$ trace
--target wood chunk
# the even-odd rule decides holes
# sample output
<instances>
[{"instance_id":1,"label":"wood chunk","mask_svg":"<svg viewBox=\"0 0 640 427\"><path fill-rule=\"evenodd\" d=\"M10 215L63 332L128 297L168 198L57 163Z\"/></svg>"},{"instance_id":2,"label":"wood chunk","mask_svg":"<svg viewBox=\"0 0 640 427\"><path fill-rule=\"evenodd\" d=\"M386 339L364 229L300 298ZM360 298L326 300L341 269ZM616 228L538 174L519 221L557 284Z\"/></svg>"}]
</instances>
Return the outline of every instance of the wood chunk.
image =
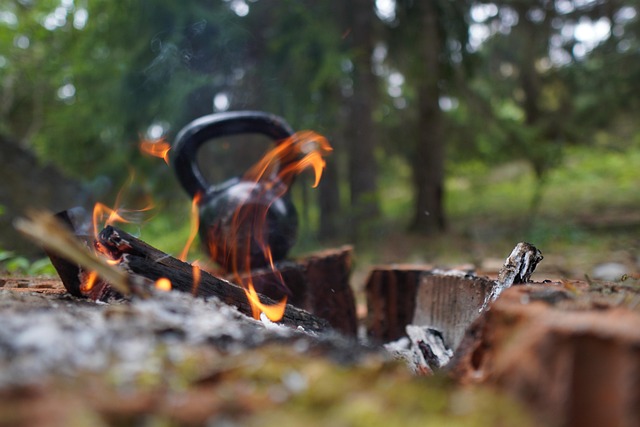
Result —
<instances>
[{"instance_id":1,"label":"wood chunk","mask_svg":"<svg viewBox=\"0 0 640 427\"><path fill-rule=\"evenodd\" d=\"M417 289L422 275L430 273L433 267L424 265L393 265L377 267L371 270L365 285L367 308L366 327L368 337L378 342L388 342L406 336L405 327L412 322L415 311Z\"/></svg>"},{"instance_id":2,"label":"wood chunk","mask_svg":"<svg viewBox=\"0 0 640 427\"><path fill-rule=\"evenodd\" d=\"M458 346L467 328L499 293L513 284L528 280L533 271L542 258L541 252L528 243L518 243L508 258L501 272L501 277L504 281L496 282L457 270L443 271L435 270L428 266L413 266L409 265L381 267L372 270L366 284L366 292L368 311L366 324L369 337L376 341L389 342L406 335L405 327L409 324L432 327L442 331L447 347L454 349Z\"/></svg>"},{"instance_id":3,"label":"wood chunk","mask_svg":"<svg viewBox=\"0 0 640 427\"><path fill-rule=\"evenodd\" d=\"M537 285L513 286L506 290L478 320L469 328L450 365L450 374L460 382L489 384L517 397L532 408L540 417L541 424L571 426L640 425L640 312L619 306L638 297L637 290L617 289L613 287L595 291L593 286L568 292L558 285Z\"/></svg>"},{"instance_id":4,"label":"wood chunk","mask_svg":"<svg viewBox=\"0 0 640 427\"><path fill-rule=\"evenodd\" d=\"M301 262L305 267L304 274L306 281L307 295L306 302L303 307L318 316L328 320L332 327L348 336L357 336L357 320L354 294L350 286L351 262L351 256L353 249L350 245L338 249L322 251L304 258Z\"/></svg>"},{"instance_id":5,"label":"wood chunk","mask_svg":"<svg viewBox=\"0 0 640 427\"><path fill-rule=\"evenodd\" d=\"M515 284L521 284L530 282L531 276L537 266L543 259L542 253L534 246L529 243L523 242L519 242L514 248L511 253L507 258L503 266L498 273L498 278L491 292L487 295L482 307L482 311L486 310L491 302L495 301L504 290Z\"/></svg>"},{"instance_id":6,"label":"wood chunk","mask_svg":"<svg viewBox=\"0 0 640 427\"><path fill-rule=\"evenodd\" d=\"M454 350L462 338L466 329L478 316L486 296L493 288L494 282L487 279L463 274L441 274L427 266L391 266L387 268L379 267L371 272L366 287L367 303L368 307L367 324L368 337L378 341L389 342L406 335L406 326L411 324L422 326L430 326L442 331L446 345Z\"/></svg>"},{"instance_id":7,"label":"wood chunk","mask_svg":"<svg viewBox=\"0 0 640 427\"><path fill-rule=\"evenodd\" d=\"M442 331L445 344L452 349L456 349L463 337L467 328L480 315L480 311L486 296L493 288L494 282L484 278L468 276L440 275L426 274L421 276L421 280L417 290L415 311L411 323L415 325L430 326Z\"/></svg>"}]
</instances>

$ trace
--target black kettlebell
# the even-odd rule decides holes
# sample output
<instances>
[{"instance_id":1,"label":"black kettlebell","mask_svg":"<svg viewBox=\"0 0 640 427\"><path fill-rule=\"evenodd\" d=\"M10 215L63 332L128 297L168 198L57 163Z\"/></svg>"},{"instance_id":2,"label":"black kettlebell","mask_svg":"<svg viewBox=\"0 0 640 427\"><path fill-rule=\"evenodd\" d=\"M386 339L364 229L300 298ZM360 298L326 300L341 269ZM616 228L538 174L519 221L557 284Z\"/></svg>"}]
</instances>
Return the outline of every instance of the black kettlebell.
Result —
<instances>
[{"instance_id":1,"label":"black kettlebell","mask_svg":"<svg viewBox=\"0 0 640 427\"><path fill-rule=\"evenodd\" d=\"M233 177L220 184L211 184L206 181L197 163L197 154L200 147L205 143L220 137L241 134L262 134L272 139L278 144L293 135L293 131L283 119L274 115L256 111L235 111L208 115L195 120L184 127L177 136L172 148L171 163L181 184L192 198L198 198L199 220L199 235L209 256L227 271L240 272L267 266L270 258L274 261L283 260L295 242L298 228L297 212L291 201L287 185L278 179L277 172L287 165L283 159L275 172L265 180L254 182L238 177ZM267 244L271 255L264 252Z\"/></svg>"}]
</instances>

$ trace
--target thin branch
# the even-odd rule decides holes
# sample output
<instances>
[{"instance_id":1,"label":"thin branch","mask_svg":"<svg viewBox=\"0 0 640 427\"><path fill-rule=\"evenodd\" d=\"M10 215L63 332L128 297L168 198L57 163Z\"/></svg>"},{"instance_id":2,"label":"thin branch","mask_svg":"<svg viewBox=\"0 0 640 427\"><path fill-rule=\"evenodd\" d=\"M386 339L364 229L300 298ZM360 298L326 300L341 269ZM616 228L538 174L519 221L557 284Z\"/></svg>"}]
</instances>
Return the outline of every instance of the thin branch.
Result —
<instances>
[{"instance_id":1,"label":"thin branch","mask_svg":"<svg viewBox=\"0 0 640 427\"><path fill-rule=\"evenodd\" d=\"M132 286L132 277L124 271L109 264L104 260L89 251L85 245L66 229L68 228L49 212L28 212L28 218L18 218L15 222L16 229L46 249L80 265L88 271L95 271L102 279L106 281L116 290L125 296L133 293L140 294L136 287Z\"/></svg>"}]
</instances>

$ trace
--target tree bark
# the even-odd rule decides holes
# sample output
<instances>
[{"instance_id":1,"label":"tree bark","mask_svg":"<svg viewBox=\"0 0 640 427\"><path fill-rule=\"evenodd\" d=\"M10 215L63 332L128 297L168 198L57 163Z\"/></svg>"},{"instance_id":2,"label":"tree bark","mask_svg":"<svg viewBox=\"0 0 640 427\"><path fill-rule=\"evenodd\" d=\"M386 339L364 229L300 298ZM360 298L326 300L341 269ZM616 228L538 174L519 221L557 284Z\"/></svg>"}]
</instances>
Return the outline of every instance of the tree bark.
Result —
<instances>
[{"instance_id":1,"label":"tree bark","mask_svg":"<svg viewBox=\"0 0 640 427\"><path fill-rule=\"evenodd\" d=\"M346 133L349 149L349 181L353 228L356 237L366 231L367 223L379 216L379 203L377 191L377 165L375 157L376 139L372 111L376 98L377 82L372 70L372 58L374 47L374 24L375 18L374 3L368 0L350 0L345 3L349 23L350 37L353 59L353 93L349 99L349 117L346 124Z\"/></svg>"},{"instance_id":2,"label":"tree bark","mask_svg":"<svg viewBox=\"0 0 640 427\"><path fill-rule=\"evenodd\" d=\"M439 106L440 90L438 85L440 78L440 63L439 58L442 42L438 28L438 16L434 1L416 2L415 8L420 15L423 29L422 44L419 57L420 65L420 78L418 88L418 107L419 111L418 126L418 134L413 158L412 169L415 197L415 205L414 216L411 226L412 231L428 234L444 230L446 225L443 203L444 187L444 166L445 158L443 116Z\"/></svg>"},{"instance_id":3,"label":"tree bark","mask_svg":"<svg viewBox=\"0 0 640 427\"><path fill-rule=\"evenodd\" d=\"M17 141L0 134L0 157L1 161L0 172L0 235L0 249L11 250L28 257L35 258L43 256L43 252L17 232L13 225L13 221L16 217L21 216L29 209L46 209L57 211L79 203L87 196L79 183L64 175L57 168L52 165L41 164L33 153L22 147Z\"/></svg>"},{"instance_id":4,"label":"tree bark","mask_svg":"<svg viewBox=\"0 0 640 427\"><path fill-rule=\"evenodd\" d=\"M320 216L318 235L319 239L327 241L338 236L340 228L339 219L341 215L341 211L338 182L338 168L336 164L336 158L328 159L321 183L319 186L319 192L318 196L319 200Z\"/></svg>"}]
</instances>

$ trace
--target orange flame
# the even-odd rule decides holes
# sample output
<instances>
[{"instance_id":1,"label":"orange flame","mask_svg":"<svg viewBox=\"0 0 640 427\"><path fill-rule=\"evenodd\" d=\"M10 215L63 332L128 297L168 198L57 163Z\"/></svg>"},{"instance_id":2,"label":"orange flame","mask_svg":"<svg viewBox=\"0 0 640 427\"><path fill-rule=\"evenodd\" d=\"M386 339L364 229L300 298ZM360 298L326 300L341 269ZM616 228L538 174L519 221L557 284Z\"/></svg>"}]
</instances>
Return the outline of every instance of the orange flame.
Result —
<instances>
[{"instance_id":1,"label":"orange flame","mask_svg":"<svg viewBox=\"0 0 640 427\"><path fill-rule=\"evenodd\" d=\"M196 236L199 226L198 206L201 199L201 192L195 195L192 201L191 208L191 222L190 233L187 241L179 257L180 261L186 262L187 256L190 249Z\"/></svg>"},{"instance_id":2,"label":"orange flame","mask_svg":"<svg viewBox=\"0 0 640 427\"><path fill-rule=\"evenodd\" d=\"M271 150L244 175L243 180L262 184L265 192L270 191L274 193L275 198L283 196L295 176L307 169L312 169L315 177L313 187L317 187L326 164L323 158L333 150L325 137L311 131L303 131L295 134L280 143ZM261 302L251 279L251 255L249 251L252 238L258 243L271 269L279 278L281 283L284 282L274 263L270 247L264 240L267 234L263 232L267 221L266 216L270 206L262 206L252 209L243 209L247 204L240 204L234 213L232 221L232 228L229 241L224 243L230 246L233 273L237 283L242 284L252 309L253 318L259 319L262 312L272 321L279 321L284 314L287 300L286 296L279 302L273 305L267 305ZM252 224L253 236L249 235L241 237L240 229L247 223ZM244 266L238 266L237 250L241 247L246 248L247 253L243 254ZM242 271L248 279L243 280ZM246 242L239 242L243 237Z\"/></svg>"},{"instance_id":3,"label":"orange flame","mask_svg":"<svg viewBox=\"0 0 640 427\"><path fill-rule=\"evenodd\" d=\"M144 153L148 154L152 156L162 158L168 166L169 162L169 152L171 148L170 144L165 141L164 138L161 138L156 140L142 140L140 143L140 150Z\"/></svg>"},{"instance_id":4,"label":"orange flame","mask_svg":"<svg viewBox=\"0 0 640 427\"><path fill-rule=\"evenodd\" d=\"M285 194L295 175L312 168L315 177L313 187L318 186L325 164L323 157L333 150L326 138L312 131L303 131L295 134L280 143L270 151L245 174L244 180L262 184L265 191L273 191L276 198ZM285 312L287 297L272 306L262 303L251 279L250 268L251 253L242 254L246 261L243 270L237 264L237 253L241 243L247 243L242 247L251 248L251 238L257 240L272 271L282 279L274 264L271 249L264 240L264 230L267 212L270 206L264 206L259 213L254 209L244 209L242 203L234 213L229 241L224 243L224 248L210 247L210 254L216 260L215 251L222 250L225 254L229 248L232 254L233 272L237 282L243 286L252 310L254 318L259 319L262 312L272 321L279 321ZM189 237L179 257L181 261L186 261L190 247L193 243L199 227L198 207L202 197L200 193L194 197L191 207L191 225ZM156 140L142 140L139 148L145 153L162 158L169 164L168 157L170 146L163 138ZM238 242L241 238L239 231L248 220L253 226L255 236L245 236L248 242ZM193 294L197 293L201 275L200 267L193 263ZM242 280L241 269L247 273L248 280ZM112 220L121 220L115 216Z\"/></svg>"},{"instance_id":5,"label":"orange flame","mask_svg":"<svg viewBox=\"0 0 640 427\"><path fill-rule=\"evenodd\" d=\"M201 269L198 261L194 261L192 264L192 272L193 280L192 291L192 295L197 295L197 291L200 283L201 275Z\"/></svg>"},{"instance_id":6,"label":"orange flame","mask_svg":"<svg viewBox=\"0 0 640 427\"><path fill-rule=\"evenodd\" d=\"M249 181L259 182L265 180L272 180L276 169L283 163L287 164L277 174L278 179L288 184L295 175L300 173L309 167L313 168L315 176L314 189L318 185L326 163L323 158L333 150L326 138L312 131L302 131L296 133L271 150L246 173L244 178Z\"/></svg>"},{"instance_id":7,"label":"orange flame","mask_svg":"<svg viewBox=\"0 0 640 427\"><path fill-rule=\"evenodd\" d=\"M287 298L285 297L279 302L273 305L266 305L261 302L257 293L252 283L249 283L249 287L245 289L245 292L252 308L252 314L255 319L260 319L260 314L264 313L270 321L276 322L282 319L285 311Z\"/></svg>"},{"instance_id":8,"label":"orange flame","mask_svg":"<svg viewBox=\"0 0 640 427\"><path fill-rule=\"evenodd\" d=\"M117 194L113 209L104 204L99 202L94 205L93 216L93 222L94 238L98 236L100 226L105 227L109 225L112 225L117 222L123 223L127 223L131 222L122 215L134 213L135 212L143 212L151 210L154 204L150 203L141 209L125 209L120 207L122 197L124 190L134 181L134 175L132 172L127 181Z\"/></svg>"},{"instance_id":9,"label":"orange flame","mask_svg":"<svg viewBox=\"0 0 640 427\"><path fill-rule=\"evenodd\" d=\"M172 289L172 285L171 281L167 278L162 277L155 281L155 288L161 291L169 291Z\"/></svg>"},{"instance_id":10,"label":"orange flame","mask_svg":"<svg viewBox=\"0 0 640 427\"><path fill-rule=\"evenodd\" d=\"M111 208L104 204L99 202L94 205L92 217L93 234L96 241L94 247L95 253L106 258L106 262L113 265L118 264L120 261L116 259L112 259L106 250L98 243L98 235L102 228L117 222L123 223L127 223L131 222L122 215L134 212L142 212L147 211L153 208L152 203L141 209L133 210L123 209L119 207L122 194L127 186L133 181L134 177L133 173L131 173L128 180L116 196L115 208ZM97 272L90 272L84 283L81 284L81 292L87 292L93 288L97 279Z\"/></svg>"},{"instance_id":11,"label":"orange flame","mask_svg":"<svg viewBox=\"0 0 640 427\"><path fill-rule=\"evenodd\" d=\"M119 214L117 210L109 208L109 207L99 202L95 204L93 212L93 221L94 237L97 237L99 232L99 225L104 222L104 226L111 225L117 222L121 222L125 223L129 222Z\"/></svg>"}]
</instances>

